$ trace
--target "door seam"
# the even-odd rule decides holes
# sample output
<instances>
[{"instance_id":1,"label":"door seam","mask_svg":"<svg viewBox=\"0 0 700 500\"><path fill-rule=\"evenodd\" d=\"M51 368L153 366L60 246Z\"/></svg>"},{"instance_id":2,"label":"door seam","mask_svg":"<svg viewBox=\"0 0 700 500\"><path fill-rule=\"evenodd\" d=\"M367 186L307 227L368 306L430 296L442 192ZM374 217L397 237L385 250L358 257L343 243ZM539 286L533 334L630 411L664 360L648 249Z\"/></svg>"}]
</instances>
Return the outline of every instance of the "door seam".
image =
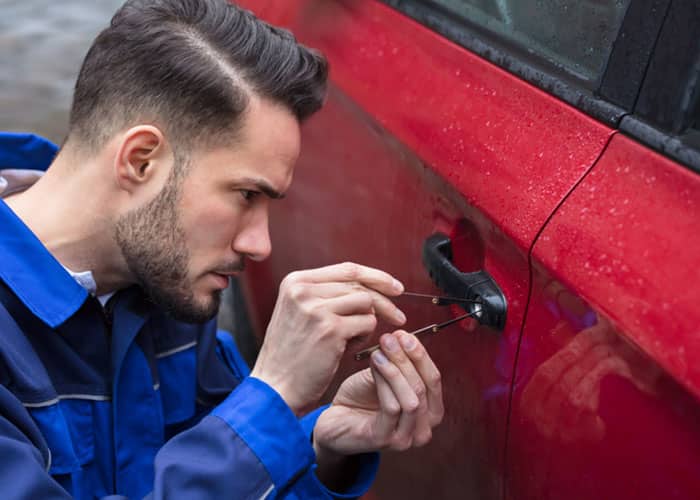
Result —
<instances>
[{"instance_id":1,"label":"door seam","mask_svg":"<svg viewBox=\"0 0 700 500\"><path fill-rule=\"evenodd\" d=\"M508 455L512 409L512 402L517 371L524 330L528 317L534 284L533 267L533 255L534 249L540 237L554 216L571 195L588 176L600 161L603 156L606 152L613 138L620 133L618 129L613 129L607 139L601 150L590 166L573 185L551 211L536 234L528 250L527 255L529 283L528 284L528 292L518 340L516 348L512 373L509 389L506 419L504 446L502 457L503 469L502 500L506 500L507 495Z\"/></svg>"}]
</instances>

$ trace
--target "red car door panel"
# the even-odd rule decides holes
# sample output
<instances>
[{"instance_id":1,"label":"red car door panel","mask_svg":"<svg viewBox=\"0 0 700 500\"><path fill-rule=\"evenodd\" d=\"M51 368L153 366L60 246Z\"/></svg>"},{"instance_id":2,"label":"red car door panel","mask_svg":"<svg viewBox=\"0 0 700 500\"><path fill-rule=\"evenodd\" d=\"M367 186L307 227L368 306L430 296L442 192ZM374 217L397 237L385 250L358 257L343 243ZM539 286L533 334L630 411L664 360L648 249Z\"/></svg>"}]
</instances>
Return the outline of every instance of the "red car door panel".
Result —
<instances>
[{"instance_id":1,"label":"red car door panel","mask_svg":"<svg viewBox=\"0 0 700 500\"><path fill-rule=\"evenodd\" d=\"M700 365L696 362L700 354L700 290L697 285L700 278L700 236L696 228L700 204L700 176L619 134L613 138L600 161L556 213L539 238L533 250L533 289L516 370L508 450L509 476L508 498L567 499L613 498L700 498L700 447Z\"/></svg>"},{"instance_id":2,"label":"red car door panel","mask_svg":"<svg viewBox=\"0 0 700 500\"><path fill-rule=\"evenodd\" d=\"M267 262L251 265L244 284L258 325L264 327L273 308L277 285L289 271L349 260L381 268L399 277L410 291L436 291L421 263L421 247L427 237L438 231L451 235L455 265L463 272L486 270L500 286L508 303L507 321L501 333L469 321L425 341L442 372L447 416L428 446L402 454L385 454L371 498L503 498L504 452L511 379L529 291L528 253L539 231L560 202L599 157L612 133L609 128L445 39L378 1L270 0L260 13L273 23L289 27L303 43L318 48L330 59L331 81L327 106L303 127L302 152L289 196L272 211L271 226L273 254ZM415 300L399 299L411 329L452 317L459 311L439 308ZM338 380L367 365L354 361L350 354L341 366ZM349 347L352 353L374 342L376 337Z\"/></svg>"}]
</instances>

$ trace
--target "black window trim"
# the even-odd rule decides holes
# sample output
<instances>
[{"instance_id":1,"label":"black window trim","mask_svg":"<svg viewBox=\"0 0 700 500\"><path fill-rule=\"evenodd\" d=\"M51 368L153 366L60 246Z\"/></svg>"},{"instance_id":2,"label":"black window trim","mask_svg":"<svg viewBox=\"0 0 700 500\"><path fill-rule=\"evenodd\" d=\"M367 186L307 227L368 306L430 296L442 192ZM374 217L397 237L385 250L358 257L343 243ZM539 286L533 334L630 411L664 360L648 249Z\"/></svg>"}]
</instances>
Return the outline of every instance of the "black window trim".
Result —
<instances>
[{"instance_id":1,"label":"black window trim","mask_svg":"<svg viewBox=\"0 0 700 500\"><path fill-rule=\"evenodd\" d=\"M691 128L690 116L698 111L700 104L700 43L696 28L700 23L700 4L695 0L673 0L670 5L646 75L632 114L622 120L620 126L621 132L687 167L694 172L700 173L700 123Z\"/></svg>"}]
</instances>

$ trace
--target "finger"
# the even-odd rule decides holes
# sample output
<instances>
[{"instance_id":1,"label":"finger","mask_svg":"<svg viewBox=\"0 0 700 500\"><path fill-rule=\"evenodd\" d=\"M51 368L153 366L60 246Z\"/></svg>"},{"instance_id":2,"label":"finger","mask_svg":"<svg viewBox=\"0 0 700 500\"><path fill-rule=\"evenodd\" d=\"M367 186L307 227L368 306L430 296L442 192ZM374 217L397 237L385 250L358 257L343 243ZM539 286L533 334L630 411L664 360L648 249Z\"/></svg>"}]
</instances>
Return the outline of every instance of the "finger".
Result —
<instances>
[{"instance_id":1,"label":"finger","mask_svg":"<svg viewBox=\"0 0 700 500\"><path fill-rule=\"evenodd\" d=\"M441 422L444 415L444 405L442 391L441 375L436 365L427 352L422 344L415 336L401 332L398 336L406 354L413 364L418 374L421 378L426 388L426 398L429 417L431 427L435 426Z\"/></svg>"},{"instance_id":2,"label":"finger","mask_svg":"<svg viewBox=\"0 0 700 500\"><path fill-rule=\"evenodd\" d=\"M383 351L391 362L397 366L408 382L415 395L421 400L425 401L427 389L423 381L412 362L409 358L399 342L399 335L407 332L398 331L393 334L386 334L380 337L380 343Z\"/></svg>"},{"instance_id":3,"label":"finger","mask_svg":"<svg viewBox=\"0 0 700 500\"><path fill-rule=\"evenodd\" d=\"M396 429L401 411L401 407L398 401L394 395L387 381L378 369L377 365L388 362L385 358L378 360L372 355L370 365L371 372L376 385L380 409L376 427L377 437L381 443L388 443L388 441Z\"/></svg>"},{"instance_id":4,"label":"finger","mask_svg":"<svg viewBox=\"0 0 700 500\"><path fill-rule=\"evenodd\" d=\"M341 264L337 264L316 269L294 272L288 278L293 281L299 281L311 283L350 282L357 282L386 295L395 296L401 294L404 289L402 284L391 275L383 271L353 263L348 262Z\"/></svg>"},{"instance_id":5,"label":"finger","mask_svg":"<svg viewBox=\"0 0 700 500\"><path fill-rule=\"evenodd\" d=\"M359 291L367 291L371 290L356 282L325 282L323 283L312 283L308 285L312 289L315 296L322 298L333 298Z\"/></svg>"},{"instance_id":6,"label":"finger","mask_svg":"<svg viewBox=\"0 0 700 500\"><path fill-rule=\"evenodd\" d=\"M371 294L373 298L373 305L376 315L383 320L396 326L402 326L406 321L406 316L393 302L383 295L372 290Z\"/></svg>"},{"instance_id":7,"label":"finger","mask_svg":"<svg viewBox=\"0 0 700 500\"><path fill-rule=\"evenodd\" d=\"M421 446L427 443L432 437L432 427L441 421L443 412L441 404L437 404L435 415L430 412L427 400L427 387L413 362L404 349L401 339L416 339L404 331L398 331L393 334L384 336L379 340L386 352L390 351L387 355L391 361L397 365L407 380L410 386L418 398L419 406L416 412L415 427L413 435L413 446ZM415 349L418 345L414 344L411 346Z\"/></svg>"},{"instance_id":8,"label":"finger","mask_svg":"<svg viewBox=\"0 0 700 500\"><path fill-rule=\"evenodd\" d=\"M427 398L428 391L425 382L404 347L404 341L408 341L409 345L415 350L418 346L415 342L411 344L410 340L416 341L414 337L402 331L398 331L391 335L384 336L380 341L385 346L391 346L392 352L389 357L400 369L419 400L419 405L416 413L412 441L412 446L422 446L428 443L432 437L433 422L437 425L442 419L442 410L438 407L436 416L430 413Z\"/></svg>"},{"instance_id":9,"label":"finger","mask_svg":"<svg viewBox=\"0 0 700 500\"><path fill-rule=\"evenodd\" d=\"M378 391L381 383L382 389L388 391L382 394L388 402L386 411L387 415L381 424L381 432L386 433L381 436L382 442L391 449L404 450L412 446L415 440L417 418L412 403L400 402L396 395L394 387L401 385L399 380L401 376L400 372L385 356L381 351L377 351L371 356L377 376L377 382ZM382 370L391 372L392 381L391 383L381 374ZM389 402L394 401L398 407L398 412L394 405ZM425 431L419 439L424 439ZM426 441L421 441L421 446Z\"/></svg>"},{"instance_id":10,"label":"finger","mask_svg":"<svg viewBox=\"0 0 700 500\"><path fill-rule=\"evenodd\" d=\"M355 292L324 300L323 304L332 312L339 315L368 314L374 314L373 299L370 294L362 291Z\"/></svg>"},{"instance_id":11,"label":"finger","mask_svg":"<svg viewBox=\"0 0 700 500\"><path fill-rule=\"evenodd\" d=\"M317 297L330 299L361 292L369 294L371 298L373 308L378 317L394 325L399 326L404 324L406 320L406 316L390 299L378 292L359 283L354 282L352 283L325 283L313 285L312 293Z\"/></svg>"},{"instance_id":12,"label":"finger","mask_svg":"<svg viewBox=\"0 0 700 500\"><path fill-rule=\"evenodd\" d=\"M420 400L404 375L399 368L388 358L383 350L373 352L372 357L376 364L378 371L384 376L401 407L401 411L396 430L392 439L391 448L398 450L404 450L410 447L413 443L413 436L417 423Z\"/></svg>"},{"instance_id":13,"label":"finger","mask_svg":"<svg viewBox=\"0 0 700 500\"><path fill-rule=\"evenodd\" d=\"M377 320L375 314L354 314L356 315L344 316L335 316L338 320L337 333L347 341L354 338L366 335L375 331L377 324Z\"/></svg>"}]
</instances>

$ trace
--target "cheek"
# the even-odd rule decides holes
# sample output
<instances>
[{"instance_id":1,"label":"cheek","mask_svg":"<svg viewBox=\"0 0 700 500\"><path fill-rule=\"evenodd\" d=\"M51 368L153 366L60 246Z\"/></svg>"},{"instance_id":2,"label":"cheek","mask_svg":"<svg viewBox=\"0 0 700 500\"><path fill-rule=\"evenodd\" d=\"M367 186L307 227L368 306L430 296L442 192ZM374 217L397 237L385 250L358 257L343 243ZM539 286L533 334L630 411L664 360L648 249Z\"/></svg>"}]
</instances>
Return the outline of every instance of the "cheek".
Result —
<instances>
[{"instance_id":1,"label":"cheek","mask_svg":"<svg viewBox=\"0 0 700 500\"><path fill-rule=\"evenodd\" d=\"M219 203L196 204L189 210L187 218L183 217L183 224L190 251L194 254L207 250L214 251L230 246L231 241L236 232L241 214L231 203Z\"/></svg>"}]
</instances>

